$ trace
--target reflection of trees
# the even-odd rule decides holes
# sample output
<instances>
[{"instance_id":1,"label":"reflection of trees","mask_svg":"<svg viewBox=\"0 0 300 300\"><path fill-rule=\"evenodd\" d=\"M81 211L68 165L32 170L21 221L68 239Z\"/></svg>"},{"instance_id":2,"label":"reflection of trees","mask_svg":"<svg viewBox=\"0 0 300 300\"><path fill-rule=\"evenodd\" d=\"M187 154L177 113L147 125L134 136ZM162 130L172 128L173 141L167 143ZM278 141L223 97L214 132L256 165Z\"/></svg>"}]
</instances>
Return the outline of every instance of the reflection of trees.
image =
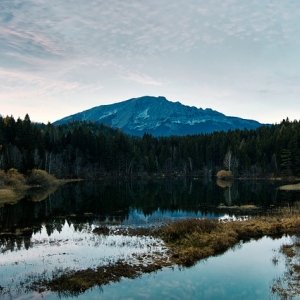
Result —
<instances>
[{"instance_id":1,"label":"reflection of trees","mask_svg":"<svg viewBox=\"0 0 300 300\"><path fill-rule=\"evenodd\" d=\"M238 199L239 194L236 185L232 185L225 189L224 193L225 201L228 206L230 206L234 203L236 199Z\"/></svg>"},{"instance_id":2,"label":"reflection of trees","mask_svg":"<svg viewBox=\"0 0 300 300\"><path fill-rule=\"evenodd\" d=\"M234 202L237 198L238 199L239 194L238 190L237 185L234 184L233 180L227 180L219 179L218 177L216 184L223 189L224 189L224 195L225 201L228 206L231 206Z\"/></svg>"},{"instance_id":3,"label":"reflection of trees","mask_svg":"<svg viewBox=\"0 0 300 300\"><path fill-rule=\"evenodd\" d=\"M54 185L56 186L52 186L46 189L42 188L38 188L29 190L27 197L29 201L37 202L42 201L46 199L58 189L58 185Z\"/></svg>"},{"instance_id":4,"label":"reflection of trees","mask_svg":"<svg viewBox=\"0 0 300 300\"><path fill-rule=\"evenodd\" d=\"M31 246L31 234L33 233L32 231L30 235L27 235L29 234L22 236L16 236L12 235L2 236L0 239L0 253L4 253L8 251L12 251L19 250L24 246L24 247L27 251Z\"/></svg>"},{"instance_id":5,"label":"reflection of trees","mask_svg":"<svg viewBox=\"0 0 300 300\"><path fill-rule=\"evenodd\" d=\"M224 188L228 188L232 186L233 184L233 180L225 180L218 178L217 179L216 183L219 187Z\"/></svg>"},{"instance_id":6,"label":"reflection of trees","mask_svg":"<svg viewBox=\"0 0 300 300\"><path fill-rule=\"evenodd\" d=\"M66 185L62 187L44 201L34 202L29 199L25 199L12 206L7 206L0 208L0 232L7 229L10 231L14 228L34 227L39 225L58 216L66 217L72 215L81 216L86 213L90 213L102 220L110 218L116 222L120 222L128 217L130 209L135 208L146 214L151 214L159 208L161 211L179 210L196 211L201 206L216 206L218 197L214 197L215 193L220 193L210 184L204 185L200 182L193 182L187 179L185 183L180 180L163 180L161 181L137 182L136 181L122 182L83 182L75 184ZM49 224L47 230L50 234L54 229Z\"/></svg>"},{"instance_id":7,"label":"reflection of trees","mask_svg":"<svg viewBox=\"0 0 300 300\"><path fill-rule=\"evenodd\" d=\"M181 210L191 212L213 213L217 211L216 207L225 200L228 205L254 204L258 206L267 207L279 203L285 198L290 204L297 200L295 194L289 193L288 198L285 193L277 192L275 184L260 182L234 182L218 180L216 185L207 181L191 180L187 178L185 181L179 180L141 181L103 182L88 181L63 186L45 200L38 202L33 202L25 199L14 205L8 205L0 208L0 233L7 232L14 232L21 228L36 228L40 229L42 224L47 224L47 234L52 234L54 230L60 231L66 219L72 224L76 223L76 230L81 230L80 222L88 222L92 219L96 219L100 222L122 223L133 209L140 211L146 215L150 215L159 209L162 213ZM78 225L74 220L79 220Z\"/></svg>"},{"instance_id":8,"label":"reflection of trees","mask_svg":"<svg viewBox=\"0 0 300 300\"><path fill-rule=\"evenodd\" d=\"M48 235L49 236L53 235L52 234L55 230L55 224L51 223L49 223L45 225L46 231Z\"/></svg>"}]
</instances>

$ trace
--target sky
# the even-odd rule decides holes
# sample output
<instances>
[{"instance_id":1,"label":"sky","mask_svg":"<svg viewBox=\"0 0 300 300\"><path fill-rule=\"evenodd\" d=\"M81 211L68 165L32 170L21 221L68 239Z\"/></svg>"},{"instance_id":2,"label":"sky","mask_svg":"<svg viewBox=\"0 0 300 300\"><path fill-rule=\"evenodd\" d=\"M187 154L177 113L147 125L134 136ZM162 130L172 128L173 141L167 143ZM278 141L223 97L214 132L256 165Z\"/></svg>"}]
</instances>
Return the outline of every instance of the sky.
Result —
<instances>
[{"instance_id":1,"label":"sky","mask_svg":"<svg viewBox=\"0 0 300 300\"><path fill-rule=\"evenodd\" d=\"M21 117L28 113L33 121L43 122L54 121L71 114L99 105L108 104L146 95L163 96L172 101L203 108L211 108L229 115L252 119L267 123L279 123L283 118L300 119L300 0L125 0L0 0L0 114Z\"/></svg>"}]
</instances>

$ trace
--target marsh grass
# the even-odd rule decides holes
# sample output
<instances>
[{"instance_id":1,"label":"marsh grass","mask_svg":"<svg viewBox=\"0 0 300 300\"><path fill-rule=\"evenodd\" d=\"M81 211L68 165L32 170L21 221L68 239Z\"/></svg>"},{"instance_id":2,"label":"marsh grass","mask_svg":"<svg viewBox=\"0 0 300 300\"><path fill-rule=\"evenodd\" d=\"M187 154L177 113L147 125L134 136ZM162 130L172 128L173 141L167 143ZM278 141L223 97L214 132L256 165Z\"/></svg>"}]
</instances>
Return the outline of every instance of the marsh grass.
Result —
<instances>
[{"instance_id":1,"label":"marsh grass","mask_svg":"<svg viewBox=\"0 0 300 300\"><path fill-rule=\"evenodd\" d=\"M0 186L3 188L8 187L17 189L21 189L26 188L26 180L23 174L19 173L16 169L10 169L6 172L0 169Z\"/></svg>"},{"instance_id":2,"label":"marsh grass","mask_svg":"<svg viewBox=\"0 0 300 300\"><path fill-rule=\"evenodd\" d=\"M299 277L300 275L300 265L299 264L295 264L294 266L293 264L293 268L294 272L298 274ZM300 278L299 279L300 281Z\"/></svg>"},{"instance_id":3,"label":"marsh grass","mask_svg":"<svg viewBox=\"0 0 300 300\"><path fill-rule=\"evenodd\" d=\"M93 233L99 235L109 235L110 231L108 227L106 226L102 226L98 227L94 229L93 228Z\"/></svg>"},{"instance_id":4,"label":"marsh grass","mask_svg":"<svg viewBox=\"0 0 300 300\"><path fill-rule=\"evenodd\" d=\"M291 258L295 256L295 252L294 247L293 245L288 244L286 245L282 245L281 248L281 252L286 256L290 258Z\"/></svg>"},{"instance_id":5,"label":"marsh grass","mask_svg":"<svg viewBox=\"0 0 300 300\"><path fill-rule=\"evenodd\" d=\"M173 223L161 228L158 233L168 246L172 253L172 258L177 265L190 266L197 262L198 260L222 253L240 242L247 241L251 239L257 239L265 236L276 237L280 237L285 234L299 234L300 230L300 215L292 216L288 217L259 217L244 221L221 223L214 220L202 220L198 219L192 220L186 220Z\"/></svg>"},{"instance_id":6,"label":"marsh grass","mask_svg":"<svg viewBox=\"0 0 300 300\"><path fill-rule=\"evenodd\" d=\"M68 296L75 296L95 286L102 286L114 282L118 282L124 277L133 279L145 273L151 273L170 265L170 262L156 257L151 263L147 264L142 263L136 264L130 264L123 260L93 269L90 268L85 270L73 271L60 272L54 275L52 280L42 280L34 282L32 285L34 289L51 290L57 292L61 295Z\"/></svg>"},{"instance_id":7,"label":"marsh grass","mask_svg":"<svg viewBox=\"0 0 300 300\"><path fill-rule=\"evenodd\" d=\"M294 299L294 297L298 297L300 294L300 267L299 263L300 259L299 254L300 256L300 243L296 241L292 244L286 244L281 246L280 252L283 253L286 259L286 266L287 270L283 276L275 281L271 289L273 293L278 295L282 299Z\"/></svg>"},{"instance_id":8,"label":"marsh grass","mask_svg":"<svg viewBox=\"0 0 300 300\"><path fill-rule=\"evenodd\" d=\"M22 194L21 194L16 191L12 189L4 188L6 189L0 189L0 206L4 203L15 203L21 199L23 197Z\"/></svg>"}]
</instances>

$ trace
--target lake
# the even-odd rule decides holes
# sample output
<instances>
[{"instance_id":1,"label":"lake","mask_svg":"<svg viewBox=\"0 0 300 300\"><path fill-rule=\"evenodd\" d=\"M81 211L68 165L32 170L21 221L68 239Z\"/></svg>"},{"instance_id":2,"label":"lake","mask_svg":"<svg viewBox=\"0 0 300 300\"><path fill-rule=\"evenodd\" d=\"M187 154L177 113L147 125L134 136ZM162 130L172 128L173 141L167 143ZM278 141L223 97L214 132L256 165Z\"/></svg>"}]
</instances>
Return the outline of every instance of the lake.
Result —
<instances>
[{"instance_id":1,"label":"lake","mask_svg":"<svg viewBox=\"0 0 300 300\"><path fill-rule=\"evenodd\" d=\"M231 218L247 217L252 214L262 214L279 206L291 206L297 201L298 193L277 191L278 183L262 181L236 181L232 183L216 182L197 179L183 180L172 180L140 181L86 181L65 185L42 201L34 202L29 196L15 205L7 205L0 208L0 299L56 299L65 296L47 292L41 294L30 291L30 284L35 281L70 270L77 270L109 264L121 259L134 263L137 255L161 252L163 256L167 249L162 241L151 237L111 235L106 236L93 234L93 228L103 225L116 229L130 227L158 226L163 223L185 218ZM271 292L272 282L283 274L285 270L284 258L279 253L280 244L290 242L291 236L275 240L266 238L256 241L252 241L229 250L225 254L202 261L190 268L166 268L153 274L143 275L136 279L123 279L119 282L90 290L76 296L80 299L158 299L162 298L179 299L260 299L277 298ZM256 209L245 210L238 207L250 205ZM274 264L274 255L278 258Z\"/></svg>"}]
</instances>

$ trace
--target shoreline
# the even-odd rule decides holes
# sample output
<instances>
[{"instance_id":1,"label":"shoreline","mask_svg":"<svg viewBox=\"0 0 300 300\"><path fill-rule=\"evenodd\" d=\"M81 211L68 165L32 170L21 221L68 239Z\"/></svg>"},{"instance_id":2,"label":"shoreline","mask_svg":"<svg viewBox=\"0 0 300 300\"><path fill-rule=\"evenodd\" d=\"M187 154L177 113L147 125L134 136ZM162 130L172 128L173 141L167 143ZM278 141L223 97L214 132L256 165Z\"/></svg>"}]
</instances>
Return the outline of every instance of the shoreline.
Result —
<instances>
[{"instance_id":1,"label":"shoreline","mask_svg":"<svg viewBox=\"0 0 300 300\"><path fill-rule=\"evenodd\" d=\"M145 180L149 181L154 180L180 180L186 178L193 180L199 180L206 177L200 176L197 177L193 176L183 176L179 175L175 176L167 176L164 174L147 176L143 177L137 176L107 176L91 179L78 178L62 179L58 179L42 170L32 170L35 171L44 172L43 176L46 176L46 182L30 184L22 182L15 185L4 185L0 183L0 207L6 204L15 204L27 196L31 197L32 194L41 192L40 196L35 196L32 198L37 199L32 201L41 201L54 192L61 186L70 183L74 183L89 180L103 182L103 181L118 180L126 181L131 180ZM287 192L292 191L300 191L300 178L290 177L248 177L250 178L242 177L237 177L230 180L219 180L216 178L211 178L216 180L216 184L220 186L220 182L225 183L224 188L228 184L232 185L234 181L262 181L279 182L290 183L284 185L278 186L278 190ZM229 211L259 211L259 207L247 207L228 207L220 205L217 209L223 210L227 209ZM20 175L25 179L24 175L17 173ZM43 195L47 195L44 198Z\"/></svg>"}]
</instances>

